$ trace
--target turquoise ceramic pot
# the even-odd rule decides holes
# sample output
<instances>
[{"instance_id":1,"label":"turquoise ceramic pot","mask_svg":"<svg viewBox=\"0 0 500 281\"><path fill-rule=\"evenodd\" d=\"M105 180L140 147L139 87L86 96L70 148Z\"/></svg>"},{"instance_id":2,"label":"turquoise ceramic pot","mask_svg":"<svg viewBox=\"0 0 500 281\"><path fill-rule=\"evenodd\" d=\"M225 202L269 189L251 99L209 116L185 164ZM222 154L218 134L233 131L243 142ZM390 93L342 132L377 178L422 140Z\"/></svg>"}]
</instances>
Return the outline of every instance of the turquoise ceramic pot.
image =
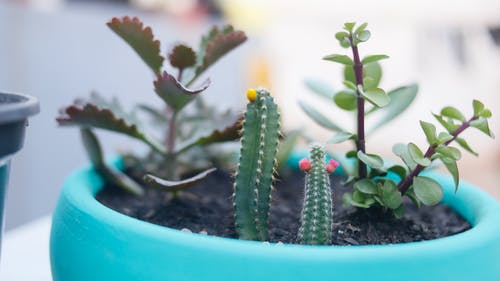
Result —
<instances>
[{"instance_id":1,"label":"turquoise ceramic pot","mask_svg":"<svg viewBox=\"0 0 500 281\"><path fill-rule=\"evenodd\" d=\"M89 167L74 172L66 181L54 215L50 243L52 272L54 281L167 281L171 280L208 281L234 280L241 281L282 280L286 281L337 280L363 281L412 280L467 280L500 281L500 204L481 190L467 183L462 183L458 192L454 195L452 182L446 177L436 174L430 174L444 186L445 195L443 201L464 216L474 226L471 230L449 237L429 241L391 245L363 246L312 246L267 244L186 233L140 221L113 211L96 201L95 196L102 186L102 181Z\"/></svg>"}]
</instances>

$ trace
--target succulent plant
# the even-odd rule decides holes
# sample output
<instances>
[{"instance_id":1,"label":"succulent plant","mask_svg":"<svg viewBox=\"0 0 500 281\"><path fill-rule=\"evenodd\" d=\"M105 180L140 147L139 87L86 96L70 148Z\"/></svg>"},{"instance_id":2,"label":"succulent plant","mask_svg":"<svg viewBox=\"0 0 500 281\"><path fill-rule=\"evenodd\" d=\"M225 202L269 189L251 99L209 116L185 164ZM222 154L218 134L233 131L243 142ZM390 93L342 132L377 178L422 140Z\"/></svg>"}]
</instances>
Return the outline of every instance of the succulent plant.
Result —
<instances>
[{"instance_id":1,"label":"succulent plant","mask_svg":"<svg viewBox=\"0 0 500 281\"><path fill-rule=\"evenodd\" d=\"M204 103L200 96L210 85L210 78L195 87L191 87L215 62L245 41L247 36L242 32L234 30L230 25L222 28L213 27L207 35L202 37L198 53L185 44L176 44L168 55L168 60L173 68L178 70L176 76L163 69L165 58L161 55L160 42L154 38L151 28L146 26L137 18L122 17L113 19L106 24L133 49L156 76L154 83L154 92L164 103L164 109L146 105L138 105L133 112L126 112L116 99L109 101L94 93L88 100L79 100L64 109L57 120L60 126L77 126L81 128L83 140L91 160L99 173L107 179L128 191L138 195L142 193L141 187L125 174L107 167L103 160L101 148L92 130L100 129L126 135L144 143L151 149L146 156L129 156L124 159L134 164L149 185L161 187L175 192L192 185L214 171L211 166L216 154L210 154L207 145L236 140L239 136L241 116L230 112L220 112ZM165 139L159 140L150 134L134 112L141 111L151 116L152 124L156 125L155 131L163 133ZM189 179L180 180L182 174L188 172L192 173L194 169L203 171ZM200 163L199 158L205 159L207 163L202 167L197 167L192 163ZM190 111L182 110L190 104L193 105Z\"/></svg>"},{"instance_id":2,"label":"succulent plant","mask_svg":"<svg viewBox=\"0 0 500 281\"><path fill-rule=\"evenodd\" d=\"M389 58L387 55L379 54L367 56L361 59L359 52L359 46L370 38L371 34L366 23L357 26L352 21L344 24L344 29L334 35L342 47L352 49L352 58L346 55L336 54L326 56L322 59L344 65L344 85L346 89L335 92L326 84L315 80L307 80L307 86L315 93L330 100L340 109L354 113L356 122L355 132L350 132L305 101L299 103L304 112L320 125L337 133L329 139L328 143L339 143L352 140L355 149L347 152L345 156L355 161L357 171L348 169L349 165L344 167L349 176L345 184L352 184L353 190L343 195L343 203L348 206L353 206L362 208L379 207L392 210L396 217L401 217L404 213L403 196L407 196L418 206L422 203L428 205L437 204L442 198L442 188L437 182L419 174L434 161L439 159L452 175L457 189L459 178L456 161L460 159L460 151L450 145L454 142L469 152L476 154L460 135L469 127L475 127L493 138L487 120L492 114L480 101L473 100L473 116L467 119L458 109L448 106L442 109L440 113L433 115L444 128L444 132L437 133L435 125L421 120L420 124L430 145L424 153L415 143L398 144L393 147L393 152L403 160L404 165L393 165L386 167L383 159L379 155L369 152L366 146L366 135L373 132L398 116L408 108L416 96L418 85L411 85L397 88L387 93L379 87L382 74L382 69L378 61ZM379 120L369 130L365 131L365 116L378 116ZM397 181L385 177L390 172L401 179Z\"/></svg>"},{"instance_id":3,"label":"succulent plant","mask_svg":"<svg viewBox=\"0 0 500 281\"><path fill-rule=\"evenodd\" d=\"M240 239L266 241L268 236L268 217L272 187L274 179L275 168L277 164L276 156L278 147L280 125L278 108L269 92L264 89L249 89L247 95L249 102L244 115L241 142L240 157L234 184L234 204L236 229Z\"/></svg>"},{"instance_id":4,"label":"succulent plant","mask_svg":"<svg viewBox=\"0 0 500 281\"><path fill-rule=\"evenodd\" d=\"M301 223L297 237L298 242L302 244L317 245L326 245L331 244L332 234L332 225L333 221L332 214L332 194L329 176L338 166L338 162L332 159L325 165L326 156L323 147L319 145L312 145L310 153L310 160L304 157L299 163L300 169L306 173L305 184L304 200L301 217Z\"/></svg>"}]
</instances>

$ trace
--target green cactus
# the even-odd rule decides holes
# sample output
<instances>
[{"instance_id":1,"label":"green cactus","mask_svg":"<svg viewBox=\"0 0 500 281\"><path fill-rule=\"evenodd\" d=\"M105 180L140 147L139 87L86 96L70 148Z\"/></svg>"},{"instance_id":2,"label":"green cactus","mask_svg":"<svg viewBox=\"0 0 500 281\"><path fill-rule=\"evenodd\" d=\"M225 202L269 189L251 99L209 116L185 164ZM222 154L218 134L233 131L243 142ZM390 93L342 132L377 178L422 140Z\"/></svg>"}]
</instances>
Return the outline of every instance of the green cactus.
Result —
<instances>
[{"instance_id":1,"label":"green cactus","mask_svg":"<svg viewBox=\"0 0 500 281\"><path fill-rule=\"evenodd\" d=\"M234 204L236 229L240 239L266 241L268 236L268 216L272 186L274 179L279 136L279 114L277 106L267 90L263 89L251 89L246 93L249 100L244 117L242 133L240 158L235 178L234 189Z\"/></svg>"},{"instance_id":2,"label":"green cactus","mask_svg":"<svg viewBox=\"0 0 500 281\"><path fill-rule=\"evenodd\" d=\"M313 145L311 149L311 161L305 158L299 162L300 169L306 172L305 183L305 193L301 219L301 225L298 234L298 242L302 244L319 245L331 244L332 230L332 195L328 173L332 173L339 164L332 159L325 167L325 153L323 149L320 145Z\"/></svg>"}]
</instances>

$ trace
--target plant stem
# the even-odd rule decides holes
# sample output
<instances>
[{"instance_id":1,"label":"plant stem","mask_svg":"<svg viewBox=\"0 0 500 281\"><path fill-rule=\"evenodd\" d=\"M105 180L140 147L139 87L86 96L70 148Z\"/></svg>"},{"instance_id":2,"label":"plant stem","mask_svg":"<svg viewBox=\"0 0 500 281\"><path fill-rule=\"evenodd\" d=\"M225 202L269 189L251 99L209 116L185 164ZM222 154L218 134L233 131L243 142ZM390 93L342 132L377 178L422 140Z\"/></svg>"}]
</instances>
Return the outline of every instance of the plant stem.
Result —
<instances>
[{"instance_id":1,"label":"plant stem","mask_svg":"<svg viewBox=\"0 0 500 281\"><path fill-rule=\"evenodd\" d=\"M180 67L178 74L177 79L180 83L181 82L183 73L183 70L185 69L181 68Z\"/></svg>"},{"instance_id":2,"label":"plant stem","mask_svg":"<svg viewBox=\"0 0 500 281\"><path fill-rule=\"evenodd\" d=\"M365 111L364 106L365 108L364 100L361 95L360 91L356 88L357 104L357 138L356 143L357 151L362 151L364 154L366 150L365 143L365 130L364 125ZM354 45L352 35L349 38L351 43L354 63L353 68L355 76L356 82L356 86L361 85L362 88L364 86L363 79L363 66L361 62L359 54L357 45ZM358 176L363 179L367 177L367 168L365 163L361 161L358 161Z\"/></svg>"},{"instance_id":3,"label":"plant stem","mask_svg":"<svg viewBox=\"0 0 500 281\"><path fill-rule=\"evenodd\" d=\"M425 166L417 165L410 174L406 176L406 178L399 183L398 188L402 195L406 193L413 183L413 179L421 173L425 168ZM443 144L447 146L457 138L459 134L469 127L471 122L477 119L479 117L473 117L467 121L464 121L459 128L458 128L451 134L453 138ZM429 146L424 156L426 158L430 158L435 152L438 145L434 144Z\"/></svg>"},{"instance_id":4,"label":"plant stem","mask_svg":"<svg viewBox=\"0 0 500 281\"><path fill-rule=\"evenodd\" d=\"M167 178L171 180L177 180L176 171L176 161L175 148L176 130L177 130L176 126L176 122L177 112L169 107L168 112L171 112L171 116L170 116L168 129L165 146L166 144L167 157L166 170Z\"/></svg>"}]
</instances>

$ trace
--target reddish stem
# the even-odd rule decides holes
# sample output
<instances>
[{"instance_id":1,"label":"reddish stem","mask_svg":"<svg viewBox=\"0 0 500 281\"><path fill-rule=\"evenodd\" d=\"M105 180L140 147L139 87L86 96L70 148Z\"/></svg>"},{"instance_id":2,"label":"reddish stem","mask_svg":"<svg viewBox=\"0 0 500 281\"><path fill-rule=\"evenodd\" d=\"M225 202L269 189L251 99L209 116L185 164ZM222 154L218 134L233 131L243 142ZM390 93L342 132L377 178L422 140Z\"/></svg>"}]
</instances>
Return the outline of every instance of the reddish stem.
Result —
<instances>
[{"instance_id":1,"label":"reddish stem","mask_svg":"<svg viewBox=\"0 0 500 281\"><path fill-rule=\"evenodd\" d=\"M413 179L421 172L426 168L418 164L409 175L402 181L398 184L398 189L402 195L406 193L413 183ZM462 123L460 127L455 130L452 134L452 139L451 139L443 144L447 146L457 138L459 134L469 127L471 122L477 119L479 117L472 117L471 119ZM424 156L426 158L430 158L435 152L437 145L434 144L429 146Z\"/></svg>"},{"instance_id":2,"label":"reddish stem","mask_svg":"<svg viewBox=\"0 0 500 281\"><path fill-rule=\"evenodd\" d=\"M365 153L366 149L365 144L365 129L364 122L365 108L364 100L361 95L358 89L356 89L357 103L357 138L356 142L357 150ZM361 62L359 54L357 45L354 45L352 35L349 38L351 43L354 63L353 67L356 83L356 87L361 84L361 87L364 87L363 78L363 66ZM361 161L358 161L358 176L361 178L367 178L367 168L365 163Z\"/></svg>"}]
</instances>

